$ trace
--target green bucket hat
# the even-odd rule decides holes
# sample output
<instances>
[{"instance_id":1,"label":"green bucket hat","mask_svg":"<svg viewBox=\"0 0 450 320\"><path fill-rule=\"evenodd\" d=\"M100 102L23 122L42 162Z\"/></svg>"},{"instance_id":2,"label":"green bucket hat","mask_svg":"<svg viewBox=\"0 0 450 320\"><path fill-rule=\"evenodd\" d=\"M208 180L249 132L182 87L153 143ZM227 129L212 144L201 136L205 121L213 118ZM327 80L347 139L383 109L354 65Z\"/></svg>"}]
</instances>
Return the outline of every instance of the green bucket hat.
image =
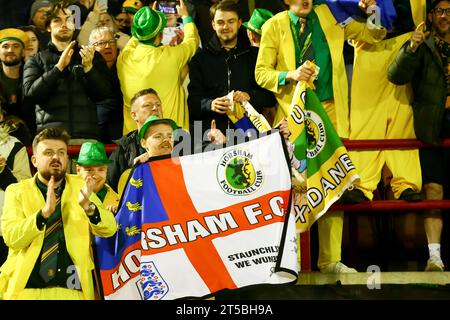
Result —
<instances>
[{"instance_id":1,"label":"green bucket hat","mask_svg":"<svg viewBox=\"0 0 450 320\"><path fill-rule=\"evenodd\" d=\"M149 127L160 123L164 123L170 125L174 131L178 129L178 127L176 123L172 119L166 118L160 118L155 115L153 115L148 118L147 119L139 131L139 140L144 139L145 134Z\"/></svg>"},{"instance_id":2,"label":"green bucket hat","mask_svg":"<svg viewBox=\"0 0 450 320\"><path fill-rule=\"evenodd\" d=\"M86 142L82 144L80 151L78 159L74 162L80 165L103 165L108 164L113 162L108 159L103 143L99 142Z\"/></svg>"},{"instance_id":3,"label":"green bucket hat","mask_svg":"<svg viewBox=\"0 0 450 320\"><path fill-rule=\"evenodd\" d=\"M249 21L243 23L243 26L248 29L254 33L258 34L260 36L262 35L262 31L261 29L264 23L273 16L273 13L268 10L260 8L255 8Z\"/></svg>"},{"instance_id":4,"label":"green bucket hat","mask_svg":"<svg viewBox=\"0 0 450 320\"><path fill-rule=\"evenodd\" d=\"M133 24L131 30L133 36L140 41L147 41L155 38L158 34L162 32L165 27L167 23L166 16L162 12L153 10L150 7L146 6L137 11L135 15L133 20Z\"/></svg>"}]
</instances>

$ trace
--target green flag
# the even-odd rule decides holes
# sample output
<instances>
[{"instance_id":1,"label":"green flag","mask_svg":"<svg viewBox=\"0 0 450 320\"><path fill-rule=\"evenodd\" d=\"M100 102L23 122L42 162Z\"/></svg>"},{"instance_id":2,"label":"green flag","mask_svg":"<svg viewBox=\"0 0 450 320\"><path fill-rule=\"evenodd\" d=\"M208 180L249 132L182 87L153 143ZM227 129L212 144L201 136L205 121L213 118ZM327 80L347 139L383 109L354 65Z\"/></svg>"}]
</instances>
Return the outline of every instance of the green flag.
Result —
<instances>
[{"instance_id":1,"label":"green flag","mask_svg":"<svg viewBox=\"0 0 450 320\"><path fill-rule=\"evenodd\" d=\"M304 183L294 189L297 229L301 232L308 231L311 225L325 213L333 203L341 197L343 192L351 186L355 180L359 178L355 168L351 161L346 149L337 134L326 112L314 91L302 82L298 82L291 105L291 112L287 119L288 126L291 133L289 140L294 146L294 156L301 161L306 161L306 169L302 172L294 172L294 175L302 175Z\"/></svg>"}]
</instances>

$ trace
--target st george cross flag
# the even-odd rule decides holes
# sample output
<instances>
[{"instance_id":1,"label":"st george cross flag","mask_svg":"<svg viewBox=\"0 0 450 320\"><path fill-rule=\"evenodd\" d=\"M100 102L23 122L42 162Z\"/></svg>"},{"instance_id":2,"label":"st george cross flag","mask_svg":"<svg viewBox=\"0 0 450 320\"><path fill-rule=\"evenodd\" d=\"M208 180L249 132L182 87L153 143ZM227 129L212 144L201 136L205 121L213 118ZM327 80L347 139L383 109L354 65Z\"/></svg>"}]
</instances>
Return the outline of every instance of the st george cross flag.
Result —
<instances>
[{"instance_id":1,"label":"st george cross flag","mask_svg":"<svg viewBox=\"0 0 450 320\"><path fill-rule=\"evenodd\" d=\"M351 186L355 180L359 178L346 150L335 130L326 112L314 91L303 82L298 82L291 105L291 112L287 119L288 124L291 134L290 141L294 146L294 155L299 160L306 160L306 185L294 189L295 211L297 229L300 232L308 231L311 225L324 214L325 214L331 205L341 197L343 192ZM305 171L300 173L304 175Z\"/></svg>"},{"instance_id":2,"label":"st george cross flag","mask_svg":"<svg viewBox=\"0 0 450 320\"><path fill-rule=\"evenodd\" d=\"M251 104L247 101L242 103L233 101L234 91L232 91L227 95L231 103L231 107L227 114L229 118L237 129L241 129L245 132L250 129L261 133L263 132L267 132L271 130L271 126L262 114L258 113Z\"/></svg>"},{"instance_id":3,"label":"st george cross flag","mask_svg":"<svg viewBox=\"0 0 450 320\"><path fill-rule=\"evenodd\" d=\"M101 278L105 299L135 299L156 300L189 297L204 297L226 288L233 289L256 284L275 284L296 282L299 271L295 222L291 209L291 185L289 169L280 134L269 134L256 140L222 149L182 157L159 159L137 166L133 172L126 187L116 219L120 227L115 237L108 239L96 238Z\"/></svg>"},{"instance_id":4,"label":"st george cross flag","mask_svg":"<svg viewBox=\"0 0 450 320\"><path fill-rule=\"evenodd\" d=\"M352 21L354 17L365 17L365 13L360 9L359 4L360 0L326 0L326 3L338 23L344 26ZM374 20L376 25L380 24L389 30L392 28L392 24L395 20L397 18L397 14L392 0L378 0L374 12L368 12L369 15L373 16L372 20Z\"/></svg>"}]
</instances>

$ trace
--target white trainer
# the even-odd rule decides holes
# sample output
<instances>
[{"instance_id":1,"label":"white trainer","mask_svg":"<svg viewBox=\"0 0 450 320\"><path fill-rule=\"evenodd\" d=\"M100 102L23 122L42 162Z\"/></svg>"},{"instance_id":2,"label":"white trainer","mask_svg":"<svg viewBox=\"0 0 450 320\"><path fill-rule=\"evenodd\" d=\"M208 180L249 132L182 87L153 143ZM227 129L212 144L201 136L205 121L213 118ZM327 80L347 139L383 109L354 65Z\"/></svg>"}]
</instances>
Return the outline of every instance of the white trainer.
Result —
<instances>
[{"instance_id":1,"label":"white trainer","mask_svg":"<svg viewBox=\"0 0 450 320\"><path fill-rule=\"evenodd\" d=\"M357 273L357 270L353 268L351 268L340 262L336 262L338 263L331 263L320 269L321 272L324 273Z\"/></svg>"},{"instance_id":2,"label":"white trainer","mask_svg":"<svg viewBox=\"0 0 450 320\"><path fill-rule=\"evenodd\" d=\"M428 260L427 263L427 267L426 265L425 271L444 271L444 265L440 257L435 256L431 256Z\"/></svg>"}]
</instances>

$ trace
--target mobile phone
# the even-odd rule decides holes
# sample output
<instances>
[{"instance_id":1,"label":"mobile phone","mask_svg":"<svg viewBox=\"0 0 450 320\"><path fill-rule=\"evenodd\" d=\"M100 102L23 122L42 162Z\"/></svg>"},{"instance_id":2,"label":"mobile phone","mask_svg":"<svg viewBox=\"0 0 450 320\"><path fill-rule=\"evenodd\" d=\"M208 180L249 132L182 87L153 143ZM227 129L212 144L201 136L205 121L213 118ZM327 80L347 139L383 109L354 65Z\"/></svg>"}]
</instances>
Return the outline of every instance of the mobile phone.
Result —
<instances>
[{"instance_id":1,"label":"mobile phone","mask_svg":"<svg viewBox=\"0 0 450 320\"><path fill-rule=\"evenodd\" d=\"M103 4L107 7L108 7L108 0L95 0L98 2L96 3Z\"/></svg>"},{"instance_id":2,"label":"mobile phone","mask_svg":"<svg viewBox=\"0 0 450 320\"><path fill-rule=\"evenodd\" d=\"M180 3L179 0L171 0L167 1L158 1L158 10L166 14L176 14L177 12L176 6L181 4Z\"/></svg>"}]
</instances>

